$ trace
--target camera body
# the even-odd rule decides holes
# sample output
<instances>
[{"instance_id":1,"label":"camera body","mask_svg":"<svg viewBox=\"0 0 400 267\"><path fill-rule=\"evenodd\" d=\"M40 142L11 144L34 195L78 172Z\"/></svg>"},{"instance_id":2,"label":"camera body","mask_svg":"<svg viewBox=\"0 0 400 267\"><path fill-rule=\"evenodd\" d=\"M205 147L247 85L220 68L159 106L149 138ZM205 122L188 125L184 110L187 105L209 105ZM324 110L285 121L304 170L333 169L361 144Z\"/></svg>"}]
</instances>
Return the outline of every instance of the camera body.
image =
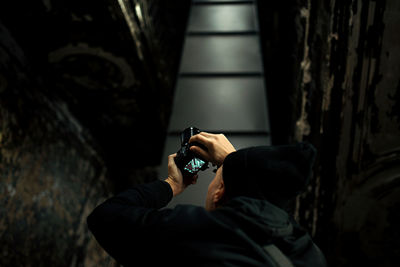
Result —
<instances>
[{"instance_id":1,"label":"camera body","mask_svg":"<svg viewBox=\"0 0 400 267\"><path fill-rule=\"evenodd\" d=\"M181 143L181 147L177 153L177 155L175 158L175 162L178 167L181 171L184 177L191 177L198 173L200 170L204 170L208 168L208 162L203 159L197 155L194 154L190 149L191 146L195 145L207 150L207 148L200 144L196 142L189 144L189 139L196 134L200 133L200 130L195 127L189 127L184 130L181 134L180 139Z\"/></svg>"}]
</instances>

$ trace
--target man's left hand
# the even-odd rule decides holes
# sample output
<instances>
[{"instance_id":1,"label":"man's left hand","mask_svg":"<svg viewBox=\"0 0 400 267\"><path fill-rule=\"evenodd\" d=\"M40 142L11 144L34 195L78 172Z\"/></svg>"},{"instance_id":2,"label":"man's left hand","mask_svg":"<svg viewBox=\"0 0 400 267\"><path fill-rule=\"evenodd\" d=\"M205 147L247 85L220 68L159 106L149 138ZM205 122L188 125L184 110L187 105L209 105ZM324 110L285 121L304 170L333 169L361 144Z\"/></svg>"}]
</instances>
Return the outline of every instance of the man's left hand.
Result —
<instances>
[{"instance_id":1,"label":"man's left hand","mask_svg":"<svg viewBox=\"0 0 400 267\"><path fill-rule=\"evenodd\" d=\"M177 154L176 153L168 156L168 177L165 181L170 184L171 187L173 192L173 196L175 196L181 193L185 190L187 186L191 184L195 184L197 181L198 175L194 175L191 179L187 179L183 177L182 173L177 166L174 159L175 158Z\"/></svg>"}]
</instances>

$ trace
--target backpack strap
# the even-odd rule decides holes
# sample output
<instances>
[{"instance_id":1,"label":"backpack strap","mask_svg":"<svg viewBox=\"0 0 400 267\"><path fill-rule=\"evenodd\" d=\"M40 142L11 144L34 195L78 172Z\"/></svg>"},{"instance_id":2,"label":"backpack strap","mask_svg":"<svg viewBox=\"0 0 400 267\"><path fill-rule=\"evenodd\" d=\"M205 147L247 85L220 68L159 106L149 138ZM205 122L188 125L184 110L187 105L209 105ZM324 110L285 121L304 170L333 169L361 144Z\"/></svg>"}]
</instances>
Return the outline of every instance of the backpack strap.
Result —
<instances>
[{"instance_id":1,"label":"backpack strap","mask_svg":"<svg viewBox=\"0 0 400 267\"><path fill-rule=\"evenodd\" d=\"M287 256L283 254L279 248L273 244L271 244L263 247L265 251L269 254L276 265L274 266L279 267L295 267Z\"/></svg>"}]
</instances>

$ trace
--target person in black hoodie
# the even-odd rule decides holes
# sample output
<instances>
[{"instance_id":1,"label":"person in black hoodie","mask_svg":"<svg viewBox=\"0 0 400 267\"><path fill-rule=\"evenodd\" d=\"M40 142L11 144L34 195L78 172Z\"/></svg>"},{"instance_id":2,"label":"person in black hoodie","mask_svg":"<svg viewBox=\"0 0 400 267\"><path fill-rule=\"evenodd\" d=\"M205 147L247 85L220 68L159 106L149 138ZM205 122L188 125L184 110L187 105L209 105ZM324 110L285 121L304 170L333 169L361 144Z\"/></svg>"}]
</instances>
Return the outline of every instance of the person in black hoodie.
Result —
<instances>
[{"instance_id":1,"label":"person in black hoodie","mask_svg":"<svg viewBox=\"0 0 400 267\"><path fill-rule=\"evenodd\" d=\"M173 197L183 192L187 186L196 182L197 175L190 182L185 182L174 161L175 154L168 156L168 178L131 188L109 199L95 209L89 216L87 220L89 228L101 246L123 266L309 266L317 267L326 265L324 256L308 234L284 209L291 200L304 190L309 181L316 152L312 145L305 143L282 146L262 146L236 150L225 136L202 132L190 138L190 142L197 142L205 146L207 151L198 146L192 146L191 150L217 166L217 172L208 189L205 208L191 205L177 205L174 209L164 208Z\"/></svg>"}]
</instances>

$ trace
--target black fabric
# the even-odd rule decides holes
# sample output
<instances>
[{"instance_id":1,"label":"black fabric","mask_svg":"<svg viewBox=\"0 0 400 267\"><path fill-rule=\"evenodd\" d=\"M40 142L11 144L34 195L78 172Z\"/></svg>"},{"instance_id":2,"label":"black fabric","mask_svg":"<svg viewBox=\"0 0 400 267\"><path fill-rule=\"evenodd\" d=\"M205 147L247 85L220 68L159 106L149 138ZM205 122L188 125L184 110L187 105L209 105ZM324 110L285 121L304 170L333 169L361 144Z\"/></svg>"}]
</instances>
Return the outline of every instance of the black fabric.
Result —
<instances>
[{"instance_id":1,"label":"black fabric","mask_svg":"<svg viewBox=\"0 0 400 267\"><path fill-rule=\"evenodd\" d=\"M309 182L316 153L315 148L310 144L302 142L293 145L277 146L263 146L247 148L239 150L228 155L225 159L223 165L223 178L225 185L225 193L228 198L243 196L267 200L278 206L283 207L289 201L303 191Z\"/></svg>"},{"instance_id":2,"label":"black fabric","mask_svg":"<svg viewBox=\"0 0 400 267\"><path fill-rule=\"evenodd\" d=\"M274 266L270 257L264 250L262 246L273 243L286 255L290 258L295 266L325 266L324 257L309 237L285 211L264 200L245 197L234 198L222 207L210 213L201 207L186 205L179 205L173 209L161 209L172 199L172 191L168 183L161 181L157 181L130 189L108 200L96 208L88 218L88 226L102 247L119 262L125 266Z\"/></svg>"}]
</instances>

